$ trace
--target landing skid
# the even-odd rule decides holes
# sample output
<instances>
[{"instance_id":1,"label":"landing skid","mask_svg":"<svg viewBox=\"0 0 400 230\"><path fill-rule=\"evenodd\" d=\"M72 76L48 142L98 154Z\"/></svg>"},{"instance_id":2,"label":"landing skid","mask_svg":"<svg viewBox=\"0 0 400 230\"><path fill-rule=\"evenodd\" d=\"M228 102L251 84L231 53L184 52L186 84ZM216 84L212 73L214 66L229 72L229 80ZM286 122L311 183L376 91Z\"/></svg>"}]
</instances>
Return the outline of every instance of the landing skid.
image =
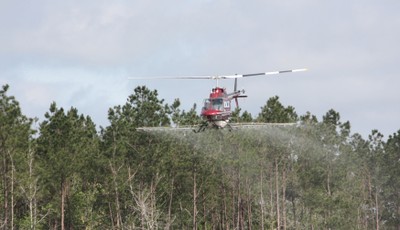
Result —
<instances>
[{"instance_id":1,"label":"landing skid","mask_svg":"<svg viewBox=\"0 0 400 230\"><path fill-rule=\"evenodd\" d=\"M202 132L205 131L205 130L208 126L208 122L202 122L197 129L193 129L193 132L196 133Z\"/></svg>"}]
</instances>

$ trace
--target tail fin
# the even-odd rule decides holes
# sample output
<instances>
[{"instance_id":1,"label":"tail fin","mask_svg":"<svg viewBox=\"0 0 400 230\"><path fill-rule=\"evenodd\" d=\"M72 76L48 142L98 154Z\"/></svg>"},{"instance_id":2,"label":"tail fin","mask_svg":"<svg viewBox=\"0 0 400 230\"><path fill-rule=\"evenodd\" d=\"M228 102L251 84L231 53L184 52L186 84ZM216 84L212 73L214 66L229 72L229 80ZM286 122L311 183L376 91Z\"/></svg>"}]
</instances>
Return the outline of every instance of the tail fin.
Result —
<instances>
[{"instance_id":1,"label":"tail fin","mask_svg":"<svg viewBox=\"0 0 400 230\"><path fill-rule=\"evenodd\" d=\"M237 90L237 78L235 78L234 87L234 91L236 94ZM238 102L238 97L235 97L236 108L237 107L239 107Z\"/></svg>"},{"instance_id":2,"label":"tail fin","mask_svg":"<svg viewBox=\"0 0 400 230\"><path fill-rule=\"evenodd\" d=\"M235 78L234 88L234 92L238 91L237 90L237 78Z\"/></svg>"},{"instance_id":3,"label":"tail fin","mask_svg":"<svg viewBox=\"0 0 400 230\"><path fill-rule=\"evenodd\" d=\"M244 90L238 91L237 88L237 78L235 78L234 89L233 95L234 94L236 95L232 97L235 99L236 107L239 107L238 102L238 98L244 98L248 96L246 95L241 95L242 93L244 94L245 92Z\"/></svg>"}]
</instances>

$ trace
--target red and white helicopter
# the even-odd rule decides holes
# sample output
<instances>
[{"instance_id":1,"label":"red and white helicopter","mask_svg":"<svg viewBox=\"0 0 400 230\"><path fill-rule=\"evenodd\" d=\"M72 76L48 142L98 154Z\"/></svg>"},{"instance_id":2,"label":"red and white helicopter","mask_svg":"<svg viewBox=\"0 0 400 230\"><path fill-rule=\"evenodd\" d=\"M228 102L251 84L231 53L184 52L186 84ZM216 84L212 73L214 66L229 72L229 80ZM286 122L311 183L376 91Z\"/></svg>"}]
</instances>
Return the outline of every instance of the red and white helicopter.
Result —
<instances>
[{"instance_id":1,"label":"red and white helicopter","mask_svg":"<svg viewBox=\"0 0 400 230\"><path fill-rule=\"evenodd\" d=\"M244 90L237 90L237 79L257 76L268 75L272 75L286 73L306 71L308 69L302 68L304 69L297 69L277 71L266 72L260 73L227 75L207 76L190 76L168 77L137 78L128 78L132 80L139 79L207 79L216 80L217 83L215 88L212 89L210 94L208 98L204 100L204 104L202 108L201 115L204 121L203 123L199 125L197 129L193 130L195 132L199 132L203 131L207 128L216 128L221 129L227 127L231 130L233 125L234 124L230 124L230 119L232 116L231 102L235 99L236 107L238 107L238 98L242 98L247 97ZM229 93L227 91L225 88L219 87L218 81L224 79L233 79L235 80L233 92ZM138 129L147 131L161 129L156 127L144 127ZM240 124L242 127L250 124ZM179 129L188 129L186 126Z\"/></svg>"}]
</instances>

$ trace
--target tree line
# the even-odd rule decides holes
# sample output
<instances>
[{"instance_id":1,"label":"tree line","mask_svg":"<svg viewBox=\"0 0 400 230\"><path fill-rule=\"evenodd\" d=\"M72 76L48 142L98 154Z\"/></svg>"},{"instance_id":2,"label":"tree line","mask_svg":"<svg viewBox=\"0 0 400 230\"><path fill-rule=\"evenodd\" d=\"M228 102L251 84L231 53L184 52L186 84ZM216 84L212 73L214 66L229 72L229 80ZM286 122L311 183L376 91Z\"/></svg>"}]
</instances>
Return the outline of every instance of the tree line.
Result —
<instances>
[{"instance_id":1,"label":"tree line","mask_svg":"<svg viewBox=\"0 0 400 230\"><path fill-rule=\"evenodd\" d=\"M190 131L156 132L149 133L137 131L138 127L149 126L194 125L201 121L195 105L188 111L181 109L178 98L170 105L158 97L157 90L151 90L144 86L136 87L124 105L117 105L108 110L109 125L98 129L90 117L82 114L75 108L66 109L58 107L55 102L51 104L42 122L24 115L17 100L8 94L9 86L5 84L0 91L0 229L278 229L400 229L400 130L384 140L382 133L373 129L367 139L358 134L352 134L350 122L341 120L339 112L331 109L319 120L309 112L299 116L293 106L284 106L277 96L269 98L255 119L250 113L236 109L233 115L232 122L264 122L273 123L298 122L296 126L284 127L270 126L230 131L223 130L209 130L196 134ZM38 128L32 128L38 123Z\"/></svg>"}]
</instances>

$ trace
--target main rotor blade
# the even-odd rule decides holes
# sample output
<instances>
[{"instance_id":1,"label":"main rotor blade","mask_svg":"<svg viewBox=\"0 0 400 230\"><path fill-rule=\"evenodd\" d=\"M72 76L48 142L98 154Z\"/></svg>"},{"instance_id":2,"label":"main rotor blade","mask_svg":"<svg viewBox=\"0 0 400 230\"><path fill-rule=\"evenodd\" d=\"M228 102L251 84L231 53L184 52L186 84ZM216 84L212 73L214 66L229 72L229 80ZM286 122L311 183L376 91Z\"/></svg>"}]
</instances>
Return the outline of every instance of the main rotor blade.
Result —
<instances>
[{"instance_id":1,"label":"main rotor blade","mask_svg":"<svg viewBox=\"0 0 400 230\"><path fill-rule=\"evenodd\" d=\"M246 77L250 77L264 75L271 75L284 73L297 72L305 71L308 70L304 68L302 69L284 70L280 71L276 71L260 73L245 74L241 75L237 74L233 75L226 75L206 76L167 76L147 77L141 77L135 78L137 77L131 77L127 79L134 80L142 80L163 79L186 79L205 80L210 79L214 80L225 79L233 79Z\"/></svg>"},{"instance_id":2,"label":"main rotor blade","mask_svg":"<svg viewBox=\"0 0 400 230\"><path fill-rule=\"evenodd\" d=\"M296 72L307 71L307 69L305 68L301 69L285 70L278 71L274 71L262 73L245 74L242 75L242 77L248 77L264 75L272 75L285 73Z\"/></svg>"},{"instance_id":3,"label":"main rotor blade","mask_svg":"<svg viewBox=\"0 0 400 230\"><path fill-rule=\"evenodd\" d=\"M132 80L146 80L163 79L167 80L174 79L180 79L187 80L185 79L194 80L209 80L230 79L240 78L243 76L241 75L232 75L222 76L216 75L218 76L174 76L176 77L170 76L166 76L148 77L130 77L127 79Z\"/></svg>"},{"instance_id":4,"label":"main rotor blade","mask_svg":"<svg viewBox=\"0 0 400 230\"><path fill-rule=\"evenodd\" d=\"M203 79L218 79L212 76L174 76L176 77L170 76L158 76L156 77L130 77L127 79L132 80L144 80L161 79L168 79L198 79L202 80Z\"/></svg>"}]
</instances>

